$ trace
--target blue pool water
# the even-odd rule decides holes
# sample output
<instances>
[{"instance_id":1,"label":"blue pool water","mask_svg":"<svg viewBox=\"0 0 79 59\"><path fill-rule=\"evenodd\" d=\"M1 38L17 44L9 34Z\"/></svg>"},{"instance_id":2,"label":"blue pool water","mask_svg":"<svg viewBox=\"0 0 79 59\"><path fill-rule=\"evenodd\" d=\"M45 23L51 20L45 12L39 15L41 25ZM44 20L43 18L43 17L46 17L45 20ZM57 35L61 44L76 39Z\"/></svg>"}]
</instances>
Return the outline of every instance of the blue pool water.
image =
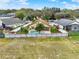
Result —
<instances>
[{"instance_id":1,"label":"blue pool water","mask_svg":"<svg viewBox=\"0 0 79 59\"><path fill-rule=\"evenodd\" d=\"M28 34L31 35L35 35L42 34L44 33L40 33L36 31L32 31Z\"/></svg>"}]
</instances>

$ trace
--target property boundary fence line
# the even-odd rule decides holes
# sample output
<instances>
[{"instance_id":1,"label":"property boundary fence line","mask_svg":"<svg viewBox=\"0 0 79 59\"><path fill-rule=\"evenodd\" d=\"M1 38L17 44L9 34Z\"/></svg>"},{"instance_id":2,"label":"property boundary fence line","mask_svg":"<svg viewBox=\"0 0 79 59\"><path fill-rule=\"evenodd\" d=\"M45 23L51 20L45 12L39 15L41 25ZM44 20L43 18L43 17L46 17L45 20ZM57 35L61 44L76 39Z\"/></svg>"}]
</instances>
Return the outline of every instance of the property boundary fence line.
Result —
<instances>
[{"instance_id":1,"label":"property boundary fence line","mask_svg":"<svg viewBox=\"0 0 79 59\"><path fill-rule=\"evenodd\" d=\"M34 37L67 37L68 35L68 33L55 33L53 34L35 34L37 35L29 34L5 34L5 38L23 38L32 37L36 38Z\"/></svg>"}]
</instances>

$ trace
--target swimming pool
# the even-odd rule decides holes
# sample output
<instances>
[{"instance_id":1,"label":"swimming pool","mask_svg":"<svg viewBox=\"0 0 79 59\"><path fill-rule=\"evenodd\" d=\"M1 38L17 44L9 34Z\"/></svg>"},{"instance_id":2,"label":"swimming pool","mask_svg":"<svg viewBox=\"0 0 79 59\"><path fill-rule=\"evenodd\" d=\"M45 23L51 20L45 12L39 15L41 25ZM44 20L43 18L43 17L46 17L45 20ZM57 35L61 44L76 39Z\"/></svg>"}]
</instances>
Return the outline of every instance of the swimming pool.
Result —
<instances>
[{"instance_id":1,"label":"swimming pool","mask_svg":"<svg viewBox=\"0 0 79 59\"><path fill-rule=\"evenodd\" d=\"M32 35L36 35L43 34L41 31L40 33L36 31L31 31L31 32L27 34Z\"/></svg>"}]
</instances>

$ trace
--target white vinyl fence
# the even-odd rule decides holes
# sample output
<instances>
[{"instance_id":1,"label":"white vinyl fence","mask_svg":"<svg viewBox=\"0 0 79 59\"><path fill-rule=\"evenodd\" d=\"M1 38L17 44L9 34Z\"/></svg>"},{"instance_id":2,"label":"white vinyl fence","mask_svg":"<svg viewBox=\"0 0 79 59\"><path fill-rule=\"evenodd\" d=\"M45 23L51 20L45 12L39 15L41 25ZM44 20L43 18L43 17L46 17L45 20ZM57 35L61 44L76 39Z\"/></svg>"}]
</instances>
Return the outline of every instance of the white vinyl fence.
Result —
<instances>
[{"instance_id":1,"label":"white vinyl fence","mask_svg":"<svg viewBox=\"0 0 79 59\"><path fill-rule=\"evenodd\" d=\"M5 38L25 38L27 36L24 34L5 34Z\"/></svg>"},{"instance_id":2,"label":"white vinyl fence","mask_svg":"<svg viewBox=\"0 0 79 59\"><path fill-rule=\"evenodd\" d=\"M68 35L68 33L55 33L53 34L39 34L35 35L31 34L33 35L29 34L5 34L5 38L20 38L33 37L67 37Z\"/></svg>"}]
</instances>

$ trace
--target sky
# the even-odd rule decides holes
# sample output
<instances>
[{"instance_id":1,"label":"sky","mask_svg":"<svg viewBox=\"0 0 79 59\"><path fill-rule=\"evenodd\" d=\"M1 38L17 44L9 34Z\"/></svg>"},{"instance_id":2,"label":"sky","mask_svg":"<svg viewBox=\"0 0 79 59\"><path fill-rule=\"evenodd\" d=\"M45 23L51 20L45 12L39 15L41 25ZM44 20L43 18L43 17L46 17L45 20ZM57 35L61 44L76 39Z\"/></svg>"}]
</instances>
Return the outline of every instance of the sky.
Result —
<instances>
[{"instance_id":1,"label":"sky","mask_svg":"<svg viewBox=\"0 0 79 59\"><path fill-rule=\"evenodd\" d=\"M65 8L70 9L78 9L79 7L79 0L0 0L0 9L14 9L27 8L40 9L42 9L44 7L57 7L63 9Z\"/></svg>"}]
</instances>

